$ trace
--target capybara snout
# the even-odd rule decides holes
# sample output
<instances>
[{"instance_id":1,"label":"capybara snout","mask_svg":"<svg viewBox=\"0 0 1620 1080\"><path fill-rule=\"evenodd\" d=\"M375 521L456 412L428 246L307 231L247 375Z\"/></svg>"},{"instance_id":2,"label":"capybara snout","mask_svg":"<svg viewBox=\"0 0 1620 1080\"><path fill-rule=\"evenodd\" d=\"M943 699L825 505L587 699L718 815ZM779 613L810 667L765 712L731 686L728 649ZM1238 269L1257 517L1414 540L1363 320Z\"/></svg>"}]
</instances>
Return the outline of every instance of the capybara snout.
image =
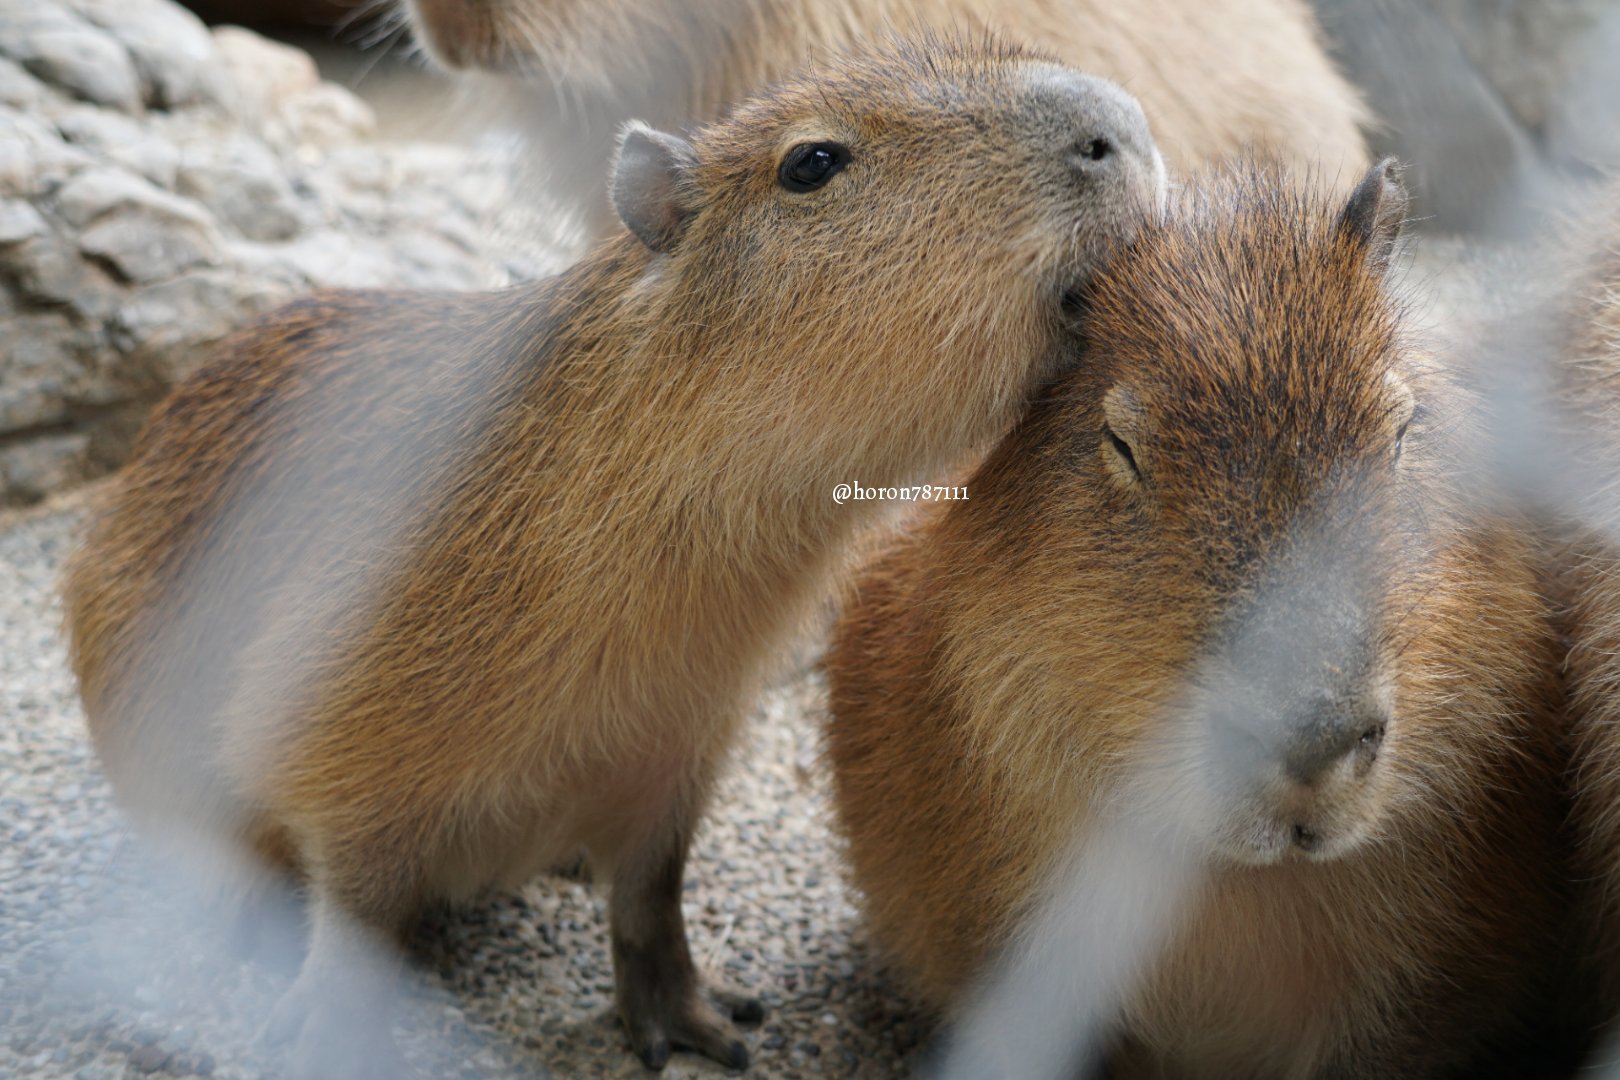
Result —
<instances>
[{"instance_id":1,"label":"capybara snout","mask_svg":"<svg viewBox=\"0 0 1620 1080\"><path fill-rule=\"evenodd\" d=\"M1265 864L1293 857L1338 858L1371 833L1385 789L1378 774L1385 738L1397 726L1390 643L1407 572L1387 536L1398 523L1363 506L1349 522L1360 537L1330 544L1313 528L1255 568L1263 582L1223 618L1188 679L1197 708L1191 740L1198 746L1209 801L1202 813L1212 845L1238 863ZM1380 551L1390 562L1376 566L1365 548Z\"/></svg>"},{"instance_id":2,"label":"capybara snout","mask_svg":"<svg viewBox=\"0 0 1620 1080\"><path fill-rule=\"evenodd\" d=\"M1057 65L1031 65L1029 94L1038 107L1026 111L1024 122L1048 128L1051 145L1060 151L1068 177L1087 195L1098 187L1123 186L1137 199L1157 207L1164 201L1166 180L1163 160L1150 132L1148 120L1139 102L1113 83Z\"/></svg>"}]
</instances>

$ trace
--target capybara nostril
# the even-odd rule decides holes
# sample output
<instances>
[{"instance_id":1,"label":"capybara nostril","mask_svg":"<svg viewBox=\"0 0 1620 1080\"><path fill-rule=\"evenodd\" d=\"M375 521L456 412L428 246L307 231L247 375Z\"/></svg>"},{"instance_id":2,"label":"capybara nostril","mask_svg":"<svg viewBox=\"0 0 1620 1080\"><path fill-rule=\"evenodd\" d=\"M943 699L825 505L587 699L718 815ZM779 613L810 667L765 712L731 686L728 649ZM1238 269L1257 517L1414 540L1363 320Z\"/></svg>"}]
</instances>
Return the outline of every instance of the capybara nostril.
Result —
<instances>
[{"instance_id":1,"label":"capybara nostril","mask_svg":"<svg viewBox=\"0 0 1620 1080\"><path fill-rule=\"evenodd\" d=\"M1057 134L1067 166L1077 175L1084 178L1138 173L1148 179L1158 170L1157 153L1148 118L1137 101L1119 87L1106 80L1063 71L1044 80L1038 93L1053 95L1065 122Z\"/></svg>"},{"instance_id":2,"label":"capybara nostril","mask_svg":"<svg viewBox=\"0 0 1620 1080\"><path fill-rule=\"evenodd\" d=\"M1087 198L1117 196L1156 210L1162 208L1166 196L1167 175L1146 113L1135 98L1110 81L1044 65L1033 86L1033 97L1046 108L1048 134L1067 174Z\"/></svg>"},{"instance_id":3,"label":"capybara nostril","mask_svg":"<svg viewBox=\"0 0 1620 1080\"><path fill-rule=\"evenodd\" d=\"M1086 161L1099 162L1114 152L1113 144L1105 137L1098 137L1077 144L1074 152L1077 157Z\"/></svg>"},{"instance_id":4,"label":"capybara nostril","mask_svg":"<svg viewBox=\"0 0 1620 1080\"><path fill-rule=\"evenodd\" d=\"M1383 737L1384 724L1383 720L1370 720L1359 710L1347 709L1331 696L1327 696L1321 707L1300 721L1287 734L1283 750L1284 769L1291 778L1303 784L1315 782L1352 754L1376 750Z\"/></svg>"},{"instance_id":5,"label":"capybara nostril","mask_svg":"<svg viewBox=\"0 0 1620 1080\"><path fill-rule=\"evenodd\" d=\"M1317 833L1305 825L1296 823L1292 829L1292 838L1294 845L1303 851L1308 852L1314 851L1320 842Z\"/></svg>"},{"instance_id":6,"label":"capybara nostril","mask_svg":"<svg viewBox=\"0 0 1620 1080\"><path fill-rule=\"evenodd\" d=\"M1122 168L1118 146L1115 139L1105 134L1081 133L1069 147L1066 154L1066 163L1071 172L1083 183L1098 178L1115 174Z\"/></svg>"}]
</instances>

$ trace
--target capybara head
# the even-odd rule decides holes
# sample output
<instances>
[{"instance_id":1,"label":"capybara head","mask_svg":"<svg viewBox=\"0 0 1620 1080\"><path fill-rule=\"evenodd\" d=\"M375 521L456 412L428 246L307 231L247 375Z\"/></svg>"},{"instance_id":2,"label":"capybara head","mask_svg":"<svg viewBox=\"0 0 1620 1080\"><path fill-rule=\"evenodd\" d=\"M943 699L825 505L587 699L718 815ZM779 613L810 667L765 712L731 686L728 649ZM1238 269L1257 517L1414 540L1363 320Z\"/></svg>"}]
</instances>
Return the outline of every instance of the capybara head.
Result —
<instances>
[{"instance_id":1,"label":"capybara head","mask_svg":"<svg viewBox=\"0 0 1620 1080\"><path fill-rule=\"evenodd\" d=\"M1165 174L1139 105L1115 86L1010 48L927 41L834 60L751 100L688 139L632 124L623 134L609 190L622 221L648 250L651 268L642 283L650 319L680 315L668 331L715 370L757 372L734 381L736 417L769 416L761 401L794 398L798 419L836 431L886 381L924 388L958 417L918 418L918 446L930 447L935 427L960 439L960 414L985 415L995 432L1062 355L1067 308L1079 284L1162 203ZM848 380L814 377L837 368ZM814 380L816 394L794 393Z\"/></svg>"},{"instance_id":2,"label":"capybara head","mask_svg":"<svg viewBox=\"0 0 1620 1080\"><path fill-rule=\"evenodd\" d=\"M1432 548L1418 477L1434 471L1445 434L1425 410L1426 388L1435 381L1401 337L1399 311L1384 282L1406 201L1391 162L1376 166L1345 205L1326 207L1267 178L1230 181L1190 195L1097 279L1085 298L1086 362L1039 401L1025 431L1004 444L974 483L972 508L1006 518L971 535L999 549L963 553L967 559L1032 563L1016 579L1040 585L993 601L1021 614L1008 631L1021 640L989 657L964 634L951 645L977 685L1021 702L1022 724L1001 717L979 734L1033 769L1076 757L1073 728L1029 714L1032 684L1051 718L1076 717L1082 769L1130 766L1190 833L1219 858L1247 864L1339 856L1377 832L1382 808L1421 780L1421 768L1401 766L1407 696L1427 677L1403 651L1414 619L1421 620Z\"/></svg>"},{"instance_id":3,"label":"capybara head","mask_svg":"<svg viewBox=\"0 0 1620 1080\"><path fill-rule=\"evenodd\" d=\"M502 0L405 0L404 6L419 43L443 66L457 70L485 68L500 69L519 65L525 57L514 48L514 42L522 42L533 48L541 47L547 36L535 16L544 8Z\"/></svg>"},{"instance_id":4,"label":"capybara head","mask_svg":"<svg viewBox=\"0 0 1620 1080\"><path fill-rule=\"evenodd\" d=\"M734 29L757 14L743 10L757 0L699 0L629 0L403 0L402 5L416 39L435 62L453 71L534 72L546 77L585 77L594 80L626 50L652 52L649 63L689 65L699 69L708 57L690 55L681 47L694 23L711 20ZM723 41L714 41L712 53L723 54Z\"/></svg>"}]
</instances>

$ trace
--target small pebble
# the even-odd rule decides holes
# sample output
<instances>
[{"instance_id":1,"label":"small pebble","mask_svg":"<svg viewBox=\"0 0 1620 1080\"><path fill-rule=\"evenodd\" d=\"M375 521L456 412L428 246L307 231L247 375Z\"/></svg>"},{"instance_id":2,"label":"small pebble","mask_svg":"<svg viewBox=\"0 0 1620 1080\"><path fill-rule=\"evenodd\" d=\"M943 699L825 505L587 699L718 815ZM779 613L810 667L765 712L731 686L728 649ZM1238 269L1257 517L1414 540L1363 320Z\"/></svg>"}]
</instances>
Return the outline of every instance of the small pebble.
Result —
<instances>
[{"instance_id":1,"label":"small pebble","mask_svg":"<svg viewBox=\"0 0 1620 1080\"><path fill-rule=\"evenodd\" d=\"M145 1045L135 1048L129 1055L129 1061L134 1068L143 1073L153 1073L162 1070L169 1060L171 1055L168 1051L160 1047L152 1045Z\"/></svg>"}]
</instances>

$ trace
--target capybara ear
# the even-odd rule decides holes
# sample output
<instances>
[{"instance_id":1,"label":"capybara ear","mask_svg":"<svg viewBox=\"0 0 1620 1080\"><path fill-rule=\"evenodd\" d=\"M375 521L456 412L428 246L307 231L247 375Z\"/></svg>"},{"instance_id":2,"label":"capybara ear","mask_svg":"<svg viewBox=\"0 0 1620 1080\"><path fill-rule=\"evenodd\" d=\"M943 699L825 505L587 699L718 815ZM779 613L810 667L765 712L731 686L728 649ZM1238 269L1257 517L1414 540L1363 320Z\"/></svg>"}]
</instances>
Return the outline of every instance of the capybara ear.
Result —
<instances>
[{"instance_id":1,"label":"capybara ear","mask_svg":"<svg viewBox=\"0 0 1620 1080\"><path fill-rule=\"evenodd\" d=\"M631 121L622 129L610 181L610 195L617 214L629 229L654 252L672 251L696 208L691 185L691 173L697 163L693 147L680 137L653 129L640 121Z\"/></svg>"},{"instance_id":2,"label":"capybara ear","mask_svg":"<svg viewBox=\"0 0 1620 1080\"><path fill-rule=\"evenodd\" d=\"M1394 158L1389 156L1373 166L1351 195L1338 220L1338 228L1355 243L1365 249L1369 266L1379 274L1388 268L1408 210L1409 197L1399 175L1403 166Z\"/></svg>"}]
</instances>

